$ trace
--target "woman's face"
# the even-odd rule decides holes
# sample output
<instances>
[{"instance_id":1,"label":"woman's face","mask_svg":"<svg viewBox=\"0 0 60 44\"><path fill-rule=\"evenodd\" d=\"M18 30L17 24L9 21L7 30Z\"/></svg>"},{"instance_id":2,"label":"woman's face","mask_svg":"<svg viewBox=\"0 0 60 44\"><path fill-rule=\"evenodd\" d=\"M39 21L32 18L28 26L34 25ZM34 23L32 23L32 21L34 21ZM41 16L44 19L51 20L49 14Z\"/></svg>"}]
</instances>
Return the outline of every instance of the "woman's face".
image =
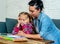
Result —
<instances>
[{"instance_id":1,"label":"woman's face","mask_svg":"<svg viewBox=\"0 0 60 44\"><path fill-rule=\"evenodd\" d=\"M21 14L19 17L19 19L21 22L27 24L25 23L29 23L29 17L27 15Z\"/></svg>"},{"instance_id":2,"label":"woman's face","mask_svg":"<svg viewBox=\"0 0 60 44\"><path fill-rule=\"evenodd\" d=\"M36 6L29 6L29 11L31 16L34 17L38 17L40 12L40 8L38 11L35 7Z\"/></svg>"}]
</instances>

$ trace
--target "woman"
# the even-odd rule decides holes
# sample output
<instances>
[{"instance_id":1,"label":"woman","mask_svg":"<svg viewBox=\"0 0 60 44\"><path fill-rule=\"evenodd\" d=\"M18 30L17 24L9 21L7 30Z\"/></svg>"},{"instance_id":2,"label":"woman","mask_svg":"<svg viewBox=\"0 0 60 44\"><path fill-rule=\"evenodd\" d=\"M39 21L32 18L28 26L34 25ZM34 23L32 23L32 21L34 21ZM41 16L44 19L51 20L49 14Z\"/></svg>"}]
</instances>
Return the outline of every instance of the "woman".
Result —
<instances>
[{"instance_id":1,"label":"woman","mask_svg":"<svg viewBox=\"0 0 60 44\"><path fill-rule=\"evenodd\" d=\"M36 32L37 30L38 34L32 34L34 35L30 34L26 34L22 32L19 33L19 34L28 38L40 39L53 40L55 42L52 44L60 44L60 31L55 25L49 17L43 12L42 11L44 7L43 6L43 2L40 0L35 0L37 1L32 0L29 2L29 6L30 16L32 16L34 20L33 20L35 27L36 25Z\"/></svg>"}]
</instances>

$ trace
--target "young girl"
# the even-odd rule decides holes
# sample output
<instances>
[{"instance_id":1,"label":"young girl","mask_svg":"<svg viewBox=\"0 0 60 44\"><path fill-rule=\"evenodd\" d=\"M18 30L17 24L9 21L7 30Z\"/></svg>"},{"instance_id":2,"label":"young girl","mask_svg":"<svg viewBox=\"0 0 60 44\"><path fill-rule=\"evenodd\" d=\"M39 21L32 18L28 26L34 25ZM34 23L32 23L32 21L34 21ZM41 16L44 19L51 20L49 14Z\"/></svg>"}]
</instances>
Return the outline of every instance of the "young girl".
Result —
<instances>
[{"instance_id":1,"label":"young girl","mask_svg":"<svg viewBox=\"0 0 60 44\"><path fill-rule=\"evenodd\" d=\"M20 14L19 12L18 18L18 22L16 26L15 25L13 32L12 30L12 34L18 34L19 31L22 31L27 34L32 34L33 32L32 19L29 15L29 13L25 12L21 12Z\"/></svg>"}]
</instances>

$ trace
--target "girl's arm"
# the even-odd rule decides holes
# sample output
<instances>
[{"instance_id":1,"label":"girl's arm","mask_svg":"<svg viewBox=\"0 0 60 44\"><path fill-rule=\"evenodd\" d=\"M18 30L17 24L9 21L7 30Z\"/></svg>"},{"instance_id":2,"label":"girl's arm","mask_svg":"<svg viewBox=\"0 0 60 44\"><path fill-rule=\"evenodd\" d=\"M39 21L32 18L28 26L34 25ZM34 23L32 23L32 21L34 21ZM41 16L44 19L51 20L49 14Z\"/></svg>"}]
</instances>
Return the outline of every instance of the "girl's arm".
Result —
<instances>
[{"instance_id":1,"label":"girl's arm","mask_svg":"<svg viewBox=\"0 0 60 44\"><path fill-rule=\"evenodd\" d=\"M39 39L43 40L43 38L38 34L24 34L25 37L33 39Z\"/></svg>"},{"instance_id":2,"label":"girl's arm","mask_svg":"<svg viewBox=\"0 0 60 44\"><path fill-rule=\"evenodd\" d=\"M30 24L25 24L22 26L23 30L24 33L28 34L32 34L33 32L32 24L28 23Z\"/></svg>"},{"instance_id":3,"label":"girl's arm","mask_svg":"<svg viewBox=\"0 0 60 44\"><path fill-rule=\"evenodd\" d=\"M20 25L18 23L14 28L12 32L12 34L17 34L20 29Z\"/></svg>"}]
</instances>

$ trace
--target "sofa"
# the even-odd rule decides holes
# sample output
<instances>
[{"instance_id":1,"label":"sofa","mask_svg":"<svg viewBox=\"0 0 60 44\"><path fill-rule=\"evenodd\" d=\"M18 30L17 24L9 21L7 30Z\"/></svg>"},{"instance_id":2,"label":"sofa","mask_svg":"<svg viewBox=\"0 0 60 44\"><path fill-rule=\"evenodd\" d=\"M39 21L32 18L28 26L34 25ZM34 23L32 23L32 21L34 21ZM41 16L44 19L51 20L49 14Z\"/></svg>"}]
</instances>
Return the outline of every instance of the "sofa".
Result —
<instances>
[{"instance_id":1,"label":"sofa","mask_svg":"<svg viewBox=\"0 0 60 44\"><path fill-rule=\"evenodd\" d=\"M11 33L13 29L13 27L17 24L17 20L15 19L10 18L6 18L5 21L6 22L0 22L0 33Z\"/></svg>"},{"instance_id":2,"label":"sofa","mask_svg":"<svg viewBox=\"0 0 60 44\"><path fill-rule=\"evenodd\" d=\"M0 22L0 33L11 33L14 27L17 23L17 20L12 18L6 18L6 21L4 22ZM60 19L52 19L56 26L60 29Z\"/></svg>"}]
</instances>

